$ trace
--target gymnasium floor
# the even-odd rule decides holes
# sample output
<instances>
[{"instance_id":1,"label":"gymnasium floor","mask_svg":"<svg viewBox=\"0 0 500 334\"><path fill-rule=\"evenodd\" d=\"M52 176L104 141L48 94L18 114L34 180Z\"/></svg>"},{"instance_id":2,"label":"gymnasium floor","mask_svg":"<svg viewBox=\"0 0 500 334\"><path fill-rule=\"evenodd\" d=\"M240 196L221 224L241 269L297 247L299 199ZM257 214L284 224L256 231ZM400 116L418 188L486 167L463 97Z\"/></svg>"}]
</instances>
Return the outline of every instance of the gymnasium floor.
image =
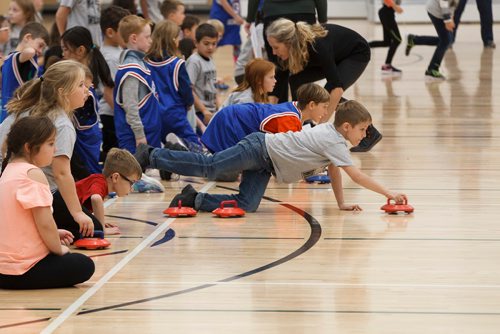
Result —
<instances>
[{"instance_id":1,"label":"gymnasium floor","mask_svg":"<svg viewBox=\"0 0 500 334\"><path fill-rule=\"evenodd\" d=\"M189 181L199 190L226 193L237 187L236 183L215 183L195 178L182 177L179 181L165 182L166 192L162 194L135 194L107 202L108 219L120 225L123 235L109 238L113 246L106 250L86 251L96 262L96 273L90 281L73 288L31 291L0 291L0 332L13 333L298 333L498 333L500 326L500 223L497 211L500 207L500 50L483 50L479 35L479 24L461 25L456 45L447 53L442 70L449 80L439 83L426 83L423 75L434 47L416 46L409 57L404 56L404 44L398 51L393 64L404 71L400 79L384 78L379 71L388 49L373 49L372 61L356 85L346 92L346 97L357 99L368 107L384 138L371 152L353 154L354 162L364 171L392 189L406 193L416 212L410 215L387 215L379 210L385 198L355 185L347 176L343 176L346 201L362 205L364 212L339 212L330 185L299 183L288 185L271 182L258 212L235 219L214 218L210 213L199 213L196 217L172 219L161 214L175 194ZM382 37L381 28L366 21L336 21L356 30L369 39ZM220 49L216 60L220 76L230 75L229 49ZM401 25L402 33L434 33L431 25ZM500 37L498 24L494 33Z\"/></svg>"}]
</instances>

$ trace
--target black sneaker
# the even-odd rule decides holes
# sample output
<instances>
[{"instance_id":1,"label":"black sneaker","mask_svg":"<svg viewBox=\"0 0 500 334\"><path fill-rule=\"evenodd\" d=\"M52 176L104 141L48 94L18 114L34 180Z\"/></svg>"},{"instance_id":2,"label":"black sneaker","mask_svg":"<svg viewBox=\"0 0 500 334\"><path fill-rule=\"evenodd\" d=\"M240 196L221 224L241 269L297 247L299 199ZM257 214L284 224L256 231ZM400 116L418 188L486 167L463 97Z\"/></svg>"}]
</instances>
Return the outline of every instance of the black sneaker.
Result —
<instances>
[{"instance_id":1,"label":"black sneaker","mask_svg":"<svg viewBox=\"0 0 500 334\"><path fill-rule=\"evenodd\" d=\"M495 49L496 47L496 46L495 42L491 40L492 41L488 41L484 43L484 48L488 48Z\"/></svg>"},{"instance_id":2,"label":"black sneaker","mask_svg":"<svg viewBox=\"0 0 500 334\"><path fill-rule=\"evenodd\" d=\"M154 149L152 146L145 144L140 144L136 149L134 156L140 165L143 172L147 169L146 168L150 166L150 161L149 159L151 151Z\"/></svg>"},{"instance_id":3,"label":"black sneaker","mask_svg":"<svg viewBox=\"0 0 500 334\"><path fill-rule=\"evenodd\" d=\"M415 35L411 34L408 34L407 39L407 45L405 51L405 55L408 56L409 56L411 50L415 45L414 41Z\"/></svg>"},{"instance_id":4,"label":"black sneaker","mask_svg":"<svg viewBox=\"0 0 500 334\"><path fill-rule=\"evenodd\" d=\"M358 146L353 147L349 150L352 152L366 152L370 150L374 146L382 139L382 134L372 125L370 125L367 130L367 136L361 140L361 141L358 145Z\"/></svg>"},{"instance_id":5,"label":"black sneaker","mask_svg":"<svg viewBox=\"0 0 500 334\"><path fill-rule=\"evenodd\" d=\"M181 193L177 194L172 200L169 206L170 207L177 207L178 205L179 200L183 201L182 202L182 206L185 207L189 207L194 208L195 204L195 200L198 193L192 186L193 185L188 184L182 189Z\"/></svg>"},{"instance_id":6,"label":"black sneaker","mask_svg":"<svg viewBox=\"0 0 500 334\"><path fill-rule=\"evenodd\" d=\"M434 70L426 70L425 75L426 79L432 81L442 81L446 80L445 76L442 74L437 70L433 69Z\"/></svg>"}]
</instances>

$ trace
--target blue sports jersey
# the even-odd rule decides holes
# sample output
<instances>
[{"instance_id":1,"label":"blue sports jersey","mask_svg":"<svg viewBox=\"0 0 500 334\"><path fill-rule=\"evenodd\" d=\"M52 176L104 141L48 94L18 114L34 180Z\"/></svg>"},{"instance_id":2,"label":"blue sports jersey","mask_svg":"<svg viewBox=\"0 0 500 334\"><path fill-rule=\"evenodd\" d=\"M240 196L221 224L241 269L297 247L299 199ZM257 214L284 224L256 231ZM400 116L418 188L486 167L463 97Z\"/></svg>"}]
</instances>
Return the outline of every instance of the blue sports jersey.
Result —
<instances>
[{"instance_id":1,"label":"blue sports jersey","mask_svg":"<svg viewBox=\"0 0 500 334\"><path fill-rule=\"evenodd\" d=\"M149 59L145 60L146 64L149 68L159 96L160 113L162 129L161 138L163 141L168 133L175 133L178 137L198 145L200 144L198 137L193 130L187 119L187 109L194 103L194 99L190 80L185 67L185 61L173 56L160 61L156 61Z\"/></svg>"},{"instance_id":2,"label":"blue sports jersey","mask_svg":"<svg viewBox=\"0 0 500 334\"><path fill-rule=\"evenodd\" d=\"M100 173L103 171L99 164L100 150L102 143L102 133L99 127L99 122L97 98L95 90L90 87L90 95L83 107L76 109L73 115L72 120L75 126L76 133L77 137L75 142L74 151L85 165L91 174Z\"/></svg>"},{"instance_id":3,"label":"blue sports jersey","mask_svg":"<svg viewBox=\"0 0 500 334\"><path fill-rule=\"evenodd\" d=\"M241 45L240 29L240 25L234 22L234 20L231 15L228 14L219 2L215 0L212 4L211 10L209 16L211 18L220 20L224 25L224 34L222 38L218 44L219 46L228 45ZM240 12L240 4L239 0L227 0L232 7L235 12L239 14Z\"/></svg>"},{"instance_id":4,"label":"blue sports jersey","mask_svg":"<svg viewBox=\"0 0 500 334\"><path fill-rule=\"evenodd\" d=\"M136 78L149 89L149 93L138 103L139 115L142 121L146 138L149 145L156 147L161 147L161 123L159 113L159 103L150 71L139 63L128 63L119 66L115 77L114 98L114 119L117 139L120 147L128 150L134 154L136 147L136 140L133 132L126 120L126 113L123 107L123 100L121 94L121 88L124 81L127 77L132 76Z\"/></svg>"},{"instance_id":5,"label":"blue sports jersey","mask_svg":"<svg viewBox=\"0 0 500 334\"><path fill-rule=\"evenodd\" d=\"M13 52L5 59L2 68L2 105L0 119L0 123L6 118L7 114L6 106L12 97L17 88L26 82L38 76L38 72L37 57L35 56L29 60L28 64L30 67L28 73L28 77L22 77L19 65L19 59L20 52Z\"/></svg>"},{"instance_id":6,"label":"blue sports jersey","mask_svg":"<svg viewBox=\"0 0 500 334\"><path fill-rule=\"evenodd\" d=\"M301 113L297 106L297 102L288 102L279 104L271 104L249 103L231 105L222 109L215 114L210 122L201 138L203 144L212 152L218 152L233 146L246 136L254 132L266 132L265 127L268 122L273 119L286 116L290 116L297 117L300 123L301 117Z\"/></svg>"}]
</instances>

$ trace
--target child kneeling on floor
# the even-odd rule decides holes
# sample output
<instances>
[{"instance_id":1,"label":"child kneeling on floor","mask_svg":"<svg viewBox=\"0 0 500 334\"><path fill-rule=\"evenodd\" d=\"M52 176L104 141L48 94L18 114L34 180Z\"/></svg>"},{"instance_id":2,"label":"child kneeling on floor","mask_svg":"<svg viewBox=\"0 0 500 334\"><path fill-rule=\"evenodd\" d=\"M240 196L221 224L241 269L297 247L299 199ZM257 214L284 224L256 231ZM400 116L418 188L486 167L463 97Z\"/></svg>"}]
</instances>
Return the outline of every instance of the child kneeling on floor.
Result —
<instances>
[{"instance_id":1,"label":"child kneeling on floor","mask_svg":"<svg viewBox=\"0 0 500 334\"><path fill-rule=\"evenodd\" d=\"M356 101L347 101L337 107L334 124L325 123L297 132L266 134L259 132L248 135L234 146L212 155L207 155L191 152L174 151L166 149L156 149L147 145L139 145L135 156L143 169L149 166L182 175L203 177L214 179L221 175L236 171L243 171L238 194L217 194L197 193L191 185L186 186L181 193L175 196L170 205L175 207L180 199L184 206L189 206L201 211L211 211L218 207L221 201L236 200L241 208L250 212L256 211L260 203L272 174L276 176L278 182L293 183L319 169L327 166L333 189L340 210L362 210L358 204L346 204L344 200L340 167L346 172L354 182L399 203L406 199L406 195L392 192L355 167L352 162L346 140L355 146L366 136L366 131L372 119L366 108Z\"/></svg>"}]
</instances>

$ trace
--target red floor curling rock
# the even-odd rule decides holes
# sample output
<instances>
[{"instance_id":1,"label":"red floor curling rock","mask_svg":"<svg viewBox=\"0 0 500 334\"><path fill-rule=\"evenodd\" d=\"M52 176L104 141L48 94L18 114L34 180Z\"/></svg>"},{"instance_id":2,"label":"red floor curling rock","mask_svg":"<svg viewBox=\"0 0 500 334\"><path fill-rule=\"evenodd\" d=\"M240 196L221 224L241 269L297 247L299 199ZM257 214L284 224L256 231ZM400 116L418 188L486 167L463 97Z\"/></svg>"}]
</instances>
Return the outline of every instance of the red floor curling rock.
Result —
<instances>
[{"instance_id":1,"label":"red floor curling rock","mask_svg":"<svg viewBox=\"0 0 500 334\"><path fill-rule=\"evenodd\" d=\"M391 201L392 200L388 199L386 204L381 207L381 210L385 211L387 213L391 214L395 214L399 212L404 212L408 214L413 212L414 208L410 205L408 204L406 199L405 198L404 204L396 204L398 203L391 204Z\"/></svg>"},{"instance_id":2,"label":"red floor curling rock","mask_svg":"<svg viewBox=\"0 0 500 334\"><path fill-rule=\"evenodd\" d=\"M170 207L164 210L163 213L166 214L171 217L189 217L196 216L197 212L196 210L190 207L182 207L182 202L180 199L178 202L178 206L176 207Z\"/></svg>"},{"instance_id":3,"label":"red floor curling rock","mask_svg":"<svg viewBox=\"0 0 500 334\"><path fill-rule=\"evenodd\" d=\"M216 209L212 211L212 213L218 216L223 218L232 217L238 217L243 216L245 215L245 211L237 206L237 204L236 200L230 200L226 201L222 201L219 208ZM229 207L225 205L234 205L231 207Z\"/></svg>"},{"instance_id":4,"label":"red floor curling rock","mask_svg":"<svg viewBox=\"0 0 500 334\"><path fill-rule=\"evenodd\" d=\"M90 250L101 249L109 247L111 244L109 241L104 238L104 232L102 231L94 231L94 235L91 237L82 238L74 242L74 246L78 248L88 249Z\"/></svg>"}]
</instances>

